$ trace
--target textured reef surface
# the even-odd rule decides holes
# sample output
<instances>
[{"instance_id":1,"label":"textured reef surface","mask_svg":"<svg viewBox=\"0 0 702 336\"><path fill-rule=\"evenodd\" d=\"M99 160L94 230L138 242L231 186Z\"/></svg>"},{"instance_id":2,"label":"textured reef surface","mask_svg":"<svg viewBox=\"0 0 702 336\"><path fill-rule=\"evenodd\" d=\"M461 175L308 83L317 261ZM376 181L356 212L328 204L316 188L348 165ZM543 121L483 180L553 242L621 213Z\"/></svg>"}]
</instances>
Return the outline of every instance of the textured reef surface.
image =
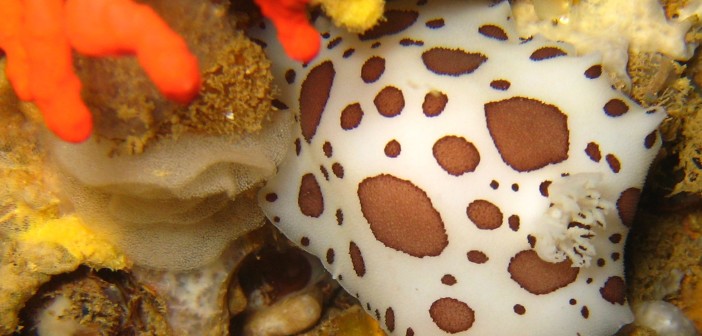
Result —
<instances>
[{"instance_id":1,"label":"textured reef surface","mask_svg":"<svg viewBox=\"0 0 702 336\"><path fill-rule=\"evenodd\" d=\"M696 0L640 1L592 0L526 0L508 1L408 0L168 0L93 2L91 21L74 15L83 0L0 1L0 81L0 335L374 335L503 334L623 336L694 335L702 333L702 64L698 51L702 5ZM168 57L139 55L165 42L173 59L181 60L181 72L153 74L167 65ZM79 25L96 20L102 28L121 27L125 35ZM41 28L52 28L56 43L42 39ZM129 29L131 23L142 22L149 32ZM31 26L40 13L46 17L45 26ZM24 72L22 64L53 73ZM41 85L22 86L35 79L48 79ZM169 37L148 45L151 36ZM86 35L104 38L81 43ZM81 127L71 129L75 115Z\"/></svg>"}]
</instances>

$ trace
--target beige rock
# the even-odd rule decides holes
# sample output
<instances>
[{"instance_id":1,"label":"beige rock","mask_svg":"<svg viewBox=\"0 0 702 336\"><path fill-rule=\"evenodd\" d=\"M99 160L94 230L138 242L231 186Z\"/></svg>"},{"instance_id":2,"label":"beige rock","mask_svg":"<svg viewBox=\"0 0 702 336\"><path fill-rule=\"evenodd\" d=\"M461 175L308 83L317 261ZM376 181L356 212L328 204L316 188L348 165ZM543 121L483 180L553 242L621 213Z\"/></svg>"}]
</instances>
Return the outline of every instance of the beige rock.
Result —
<instances>
[{"instance_id":1,"label":"beige rock","mask_svg":"<svg viewBox=\"0 0 702 336\"><path fill-rule=\"evenodd\" d=\"M280 336L296 334L313 326L321 316L322 308L322 294L320 289L316 287L311 287L307 290L296 293L279 301L267 308L256 312L250 317L245 326L243 334L246 336Z\"/></svg>"}]
</instances>

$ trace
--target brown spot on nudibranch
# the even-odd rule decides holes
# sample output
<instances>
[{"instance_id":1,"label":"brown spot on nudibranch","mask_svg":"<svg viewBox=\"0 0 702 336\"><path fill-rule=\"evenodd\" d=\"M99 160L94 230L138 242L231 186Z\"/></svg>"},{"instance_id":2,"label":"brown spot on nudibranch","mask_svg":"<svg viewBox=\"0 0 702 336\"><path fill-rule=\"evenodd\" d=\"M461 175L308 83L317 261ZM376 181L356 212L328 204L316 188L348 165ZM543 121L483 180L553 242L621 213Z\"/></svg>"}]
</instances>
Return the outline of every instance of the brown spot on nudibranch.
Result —
<instances>
[{"instance_id":1,"label":"brown spot on nudibranch","mask_svg":"<svg viewBox=\"0 0 702 336\"><path fill-rule=\"evenodd\" d=\"M475 200L468 205L467 210L467 214L469 218L479 229L486 230L491 230L496 229L502 225L503 215L498 207L490 202L485 200Z\"/></svg>"},{"instance_id":2,"label":"brown spot on nudibranch","mask_svg":"<svg viewBox=\"0 0 702 336\"><path fill-rule=\"evenodd\" d=\"M515 304L513 307L514 312L519 315L524 315L526 312L526 310L524 306L520 304Z\"/></svg>"},{"instance_id":3,"label":"brown spot on nudibranch","mask_svg":"<svg viewBox=\"0 0 702 336\"><path fill-rule=\"evenodd\" d=\"M608 164L610 168L614 173L618 173L621 169L621 164L617 157L615 155L611 154L607 154L605 157L606 161Z\"/></svg>"},{"instance_id":4,"label":"brown spot on nudibranch","mask_svg":"<svg viewBox=\"0 0 702 336\"><path fill-rule=\"evenodd\" d=\"M367 60L363 65L361 71L361 76L362 80L366 83L372 83L376 81L381 77L385 70L385 59L377 56L373 56Z\"/></svg>"},{"instance_id":5,"label":"brown spot on nudibranch","mask_svg":"<svg viewBox=\"0 0 702 336\"><path fill-rule=\"evenodd\" d=\"M453 275L449 274L444 274L441 279L441 283L448 286L451 286L457 283L457 281L455 277Z\"/></svg>"},{"instance_id":6,"label":"brown spot on nudibranch","mask_svg":"<svg viewBox=\"0 0 702 336\"><path fill-rule=\"evenodd\" d=\"M617 244L621 242L623 237L621 234L617 233L613 234L609 237L610 242L614 243L612 244Z\"/></svg>"},{"instance_id":7,"label":"brown spot on nudibranch","mask_svg":"<svg viewBox=\"0 0 702 336\"><path fill-rule=\"evenodd\" d=\"M358 36L361 41L376 39L386 36L396 34L406 29L415 23L419 15L418 11L402 10L387 10L384 14L385 20L380 22L371 29Z\"/></svg>"},{"instance_id":8,"label":"brown spot on nudibranch","mask_svg":"<svg viewBox=\"0 0 702 336\"><path fill-rule=\"evenodd\" d=\"M443 18L439 18L437 19L433 19L426 22L425 25L429 28L433 29L437 29L442 27L446 24L445 23Z\"/></svg>"},{"instance_id":9,"label":"brown spot on nudibranch","mask_svg":"<svg viewBox=\"0 0 702 336\"><path fill-rule=\"evenodd\" d=\"M532 250L525 250L516 254L510 261L508 268L511 278L523 288L534 295L547 294L573 283L576 279L579 272L579 268L571 267L572 263L568 260L557 263L552 263L544 261Z\"/></svg>"},{"instance_id":10,"label":"brown spot on nudibranch","mask_svg":"<svg viewBox=\"0 0 702 336\"><path fill-rule=\"evenodd\" d=\"M322 165L320 165L320 171L327 182L328 180L329 182L329 175L327 169Z\"/></svg>"},{"instance_id":11,"label":"brown spot on nudibranch","mask_svg":"<svg viewBox=\"0 0 702 336\"><path fill-rule=\"evenodd\" d=\"M267 47L267 43L259 39L255 38L251 38L251 41L260 46L261 48L266 49Z\"/></svg>"},{"instance_id":12,"label":"brown spot on nudibranch","mask_svg":"<svg viewBox=\"0 0 702 336\"><path fill-rule=\"evenodd\" d=\"M437 74L442 75L458 76L471 73L474 71L488 59L485 55L478 53L470 53L460 49L452 49L437 47L424 52L422 55L422 59L427 69Z\"/></svg>"},{"instance_id":13,"label":"brown spot on nudibranch","mask_svg":"<svg viewBox=\"0 0 702 336\"><path fill-rule=\"evenodd\" d=\"M405 102L403 94L401 90L393 86L386 86L377 94L374 100L374 103L379 113L384 116L389 118L394 117L400 114L405 106Z\"/></svg>"},{"instance_id":14,"label":"brown spot on nudibranch","mask_svg":"<svg viewBox=\"0 0 702 336\"><path fill-rule=\"evenodd\" d=\"M413 46L423 46L424 44L424 42L420 40L415 40L407 38L403 38L405 39L400 40L399 44L406 47Z\"/></svg>"},{"instance_id":15,"label":"brown spot on nudibranch","mask_svg":"<svg viewBox=\"0 0 702 336\"><path fill-rule=\"evenodd\" d=\"M542 196L547 197L549 196L549 192L548 189L552 181L547 180L540 183L539 188L540 193Z\"/></svg>"},{"instance_id":16,"label":"brown spot on nudibranch","mask_svg":"<svg viewBox=\"0 0 702 336\"><path fill-rule=\"evenodd\" d=\"M508 90L511 85L510 81L499 79L498 80L494 80L490 83L490 87L496 90L504 91Z\"/></svg>"},{"instance_id":17,"label":"brown spot on nudibranch","mask_svg":"<svg viewBox=\"0 0 702 336\"><path fill-rule=\"evenodd\" d=\"M290 108L283 102L277 99L273 99L271 102L271 105L278 110L286 110Z\"/></svg>"},{"instance_id":18,"label":"brown spot on nudibranch","mask_svg":"<svg viewBox=\"0 0 702 336\"><path fill-rule=\"evenodd\" d=\"M599 162L600 161L602 156L598 144L594 142L589 142L586 147L585 150L586 155L593 161L595 162Z\"/></svg>"},{"instance_id":19,"label":"brown spot on nudibranch","mask_svg":"<svg viewBox=\"0 0 702 336\"><path fill-rule=\"evenodd\" d=\"M390 307L386 309L385 314L385 324L388 330L388 331L393 332L395 328L395 319L394 310Z\"/></svg>"},{"instance_id":20,"label":"brown spot on nudibranch","mask_svg":"<svg viewBox=\"0 0 702 336\"><path fill-rule=\"evenodd\" d=\"M394 139L387 143L384 149L384 152L387 157L394 158L400 155L401 151L401 146L399 142Z\"/></svg>"},{"instance_id":21,"label":"brown spot on nudibranch","mask_svg":"<svg viewBox=\"0 0 702 336\"><path fill-rule=\"evenodd\" d=\"M359 103L355 103L346 106L341 112L340 121L341 128L345 130L350 130L358 127L363 117L364 113Z\"/></svg>"},{"instance_id":22,"label":"brown spot on nudibranch","mask_svg":"<svg viewBox=\"0 0 702 336\"><path fill-rule=\"evenodd\" d=\"M322 165L320 165L320 171L327 182L328 180L329 182L329 174L326 168Z\"/></svg>"},{"instance_id":23,"label":"brown spot on nudibranch","mask_svg":"<svg viewBox=\"0 0 702 336\"><path fill-rule=\"evenodd\" d=\"M285 79L288 84L293 84L296 78L296 74L295 70L292 69L288 69L285 73L284 75Z\"/></svg>"},{"instance_id":24,"label":"brown spot on nudibranch","mask_svg":"<svg viewBox=\"0 0 702 336\"><path fill-rule=\"evenodd\" d=\"M567 55L567 53L561 49L556 47L542 47L533 52L530 56L530 59L534 61L539 61L557 57Z\"/></svg>"},{"instance_id":25,"label":"brown spot on nudibranch","mask_svg":"<svg viewBox=\"0 0 702 336\"><path fill-rule=\"evenodd\" d=\"M358 192L362 213L370 225L371 230L376 239L387 246L415 257L436 256L440 254L448 244L448 239L443 220L426 193L411 182L386 174L382 174L364 179L358 186Z\"/></svg>"},{"instance_id":26,"label":"brown spot on nudibranch","mask_svg":"<svg viewBox=\"0 0 702 336\"><path fill-rule=\"evenodd\" d=\"M616 205L619 216L625 226L630 227L633 222L636 212L637 205L641 194L641 190L637 188L631 188L626 189L622 192L617 201Z\"/></svg>"},{"instance_id":27,"label":"brown spot on nudibranch","mask_svg":"<svg viewBox=\"0 0 702 336\"><path fill-rule=\"evenodd\" d=\"M298 138L294 141L295 151L297 156L299 156L301 152L301 142L299 138Z\"/></svg>"},{"instance_id":28,"label":"brown spot on nudibranch","mask_svg":"<svg viewBox=\"0 0 702 336\"><path fill-rule=\"evenodd\" d=\"M422 109L425 116L429 117L433 117L437 116L441 114L445 108L448 101L448 97L445 93L438 91L429 91L425 96L424 101L422 105Z\"/></svg>"},{"instance_id":29,"label":"brown spot on nudibranch","mask_svg":"<svg viewBox=\"0 0 702 336\"><path fill-rule=\"evenodd\" d=\"M506 32L500 27L495 25L488 24L480 27L479 26L478 32L484 36L502 41L508 40L508 36Z\"/></svg>"},{"instance_id":30,"label":"brown spot on nudibranch","mask_svg":"<svg viewBox=\"0 0 702 336\"><path fill-rule=\"evenodd\" d=\"M269 193L265 195L265 197L266 201L270 202L274 202L278 199L278 195L275 193Z\"/></svg>"},{"instance_id":31,"label":"brown spot on nudibranch","mask_svg":"<svg viewBox=\"0 0 702 336\"><path fill-rule=\"evenodd\" d=\"M594 65L587 69L584 73L585 76L590 79L594 79L600 77L600 76L602 72L602 66L598 64Z\"/></svg>"},{"instance_id":32,"label":"brown spot on nudibranch","mask_svg":"<svg viewBox=\"0 0 702 336\"><path fill-rule=\"evenodd\" d=\"M353 268L358 277L363 277L366 271L365 267L365 263L360 249L354 242L350 242L349 247L349 253L351 260Z\"/></svg>"},{"instance_id":33,"label":"brown spot on nudibranch","mask_svg":"<svg viewBox=\"0 0 702 336\"><path fill-rule=\"evenodd\" d=\"M333 148L330 142L326 141L325 141L322 148L323 150L324 155L328 158L329 158L332 156L333 152Z\"/></svg>"},{"instance_id":34,"label":"brown spot on nudibranch","mask_svg":"<svg viewBox=\"0 0 702 336\"><path fill-rule=\"evenodd\" d=\"M467 257L469 261L478 264L482 264L488 261L489 260L488 256L484 253L480 251L476 250L472 250L467 253Z\"/></svg>"},{"instance_id":35,"label":"brown spot on nudibranch","mask_svg":"<svg viewBox=\"0 0 702 336\"><path fill-rule=\"evenodd\" d=\"M337 178L343 178L344 176L344 169L342 165L340 163L336 162L332 164L332 171Z\"/></svg>"},{"instance_id":36,"label":"brown spot on nudibranch","mask_svg":"<svg viewBox=\"0 0 702 336\"><path fill-rule=\"evenodd\" d=\"M450 135L441 138L435 142L432 148L433 155L439 165L448 173L455 176L459 176L465 173L472 172L476 169L480 161L480 156L478 150L472 143L461 137Z\"/></svg>"},{"instance_id":37,"label":"brown spot on nudibranch","mask_svg":"<svg viewBox=\"0 0 702 336\"><path fill-rule=\"evenodd\" d=\"M309 173L302 177L299 189L298 200L298 206L303 214L310 217L318 217L323 213L324 205L323 196L318 182L313 174Z\"/></svg>"},{"instance_id":38,"label":"brown spot on nudibranch","mask_svg":"<svg viewBox=\"0 0 702 336\"><path fill-rule=\"evenodd\" d=\"M515 215L511 215L508 219L508 224L511 230L516 232L519 230L520 224L520 220L519 216Z\"/></svg>"},{"instance_id":39,"label":"brown spot on nudibranch","mask_svg":"<svg viewBox=\"0 0 702 336\"><path fill-rule=\"evenodd\" d=\"M651 149L654 145L656 143L658 132L657 130L654 130L645 137L644 142L644 147L647 149Z\"/></svg>"},{"instance_id":40,"label":"brown spot on nudibranch","mask_svg":"<svg viewBox=\"0 0 702 336\"><path fill-rule=\"evenodd\" d=\"M343 224L343 220L344 216L343 217L343 212L341 209L337 209L335 216L337 221L337 225L341 226Z\"/></svg>"},{"instance_id":41,"label":"brown spot on nudibranch","mask_svg":"<svg viewBox=\"0 0 702 336\"><path fill-rule=\"evenodd\" d=\"M342 38L340 37L336 37L327 44L327 49L332 49L339 45L342 41Z\"/></svg>"},{"instance_id":42,"label":"brown spot on nudibranch","mask_svg":"<svg viewBox=\"0 0 702 336\"><path fill-rule=\"evenodd\" d=\"M300 124L304 138L309 143L314 136L321 120L322 114L329 98L335 75L335 70L332 61L325 61L312 69L302 83L299 100L300 108Z\"/></svg>"},{"instance_id":43,"label":"brown spot on nudibranch","mask_svg":"<svg viewBox=\"0 0 702 336\"><path fill-rule=\"evenodd\" d=\"M527 235L527 241L530 247L533 249L536 243L536 238L532 235Z\"/></svg>"},{"instance_id":44,"label":"brown spot on nudibranch","mask_svg":"<svg viewBox=\"0 0 702 336\"><path fill-rule=\"evenodd\" d=\"M624 114L629 111L629 106L625 102L620 99L615 98L610 100L604 105L603 109L605 113L609 116L613 117L617 117Z\"/></svg>"},{"instance_id":45,"label":"brown spot on nudibranch","mask_svg":"<svg viewBox=\"0 0 702 336\"><path fill-rule=\"evenodd\" d=\"M522 172L535 170L546 166L564 161L568 158L569 140L569 133L566 115L562 113L558 107L525 97L514 97L504 100L486 103L484 108L489 132L504 162L517 171Z\"/></svg>"},{"instance_id":46,"label":"brown spot on nudibranch","mask_svg":"<svg viewBox=\"0 0 702 336\"><path fill-rule=\"evenodd\" d=\"M456 333L468 330L473 324L475 320L475 314L468 304L454 298L444 297L433 302L429 310L429 314L436 325L442 330L449 333Z\"/></svg>"},{"instance_id":47,"label":"brown spot on nudibranch","mask_svg":"<svg viewBox=\"0 0 702 336\"><path fill-rule=\"evenodd\" d=\"M600 293L603 299L613 304L617 303L623 305L625 302L625 290L626 286L625 282L622 278L617 276L613 276L607 280L602 288L600 288Z\"/></svg>"},{"instance_id":48,"label":"brown spot on nudibranch","mask_svg":"<svg viewBox=\"0 0 702 336\"><path fill-rule=\"evenodd\" d=\"M326 260L328 264L333 264L334 262L335 253L334 249L330 248L329 248L326 253Z\"/></svg>"}]
</instances>

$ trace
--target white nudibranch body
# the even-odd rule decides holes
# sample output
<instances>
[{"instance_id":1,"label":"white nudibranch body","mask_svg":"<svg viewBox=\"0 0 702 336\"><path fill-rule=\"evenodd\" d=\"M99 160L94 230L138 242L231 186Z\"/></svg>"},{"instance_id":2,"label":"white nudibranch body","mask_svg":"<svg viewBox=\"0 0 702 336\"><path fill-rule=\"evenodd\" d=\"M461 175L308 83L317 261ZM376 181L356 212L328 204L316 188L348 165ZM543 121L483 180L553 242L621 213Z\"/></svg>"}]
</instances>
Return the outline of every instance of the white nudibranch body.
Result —
<instances>
[{"instance_id":1,"label":"white nudibranch body","mask_svg":"<svg viewBox=\"0 0 702 336\"><path fill-rule=\"evenodd\" d=\"M259 28L250 33L265 44L281 94L275 105L296 115L297 135L278 173L259 193L259 201L269 219L289 238L321 259L325 266L388 332L395 335L462 335L609 336L634 318L624 296L623 247L648 167L661 142L656 129L665 114L659 110L645 110L612 88L596 54L573 58L571 46L538 38L519 40L507 2L430 0L389 2L384 23L359 36L334 28L322 17L315 23L322 33L324 51L310 63L302 66L286 59L270 30Z\"/></svg>"}]
</instances>

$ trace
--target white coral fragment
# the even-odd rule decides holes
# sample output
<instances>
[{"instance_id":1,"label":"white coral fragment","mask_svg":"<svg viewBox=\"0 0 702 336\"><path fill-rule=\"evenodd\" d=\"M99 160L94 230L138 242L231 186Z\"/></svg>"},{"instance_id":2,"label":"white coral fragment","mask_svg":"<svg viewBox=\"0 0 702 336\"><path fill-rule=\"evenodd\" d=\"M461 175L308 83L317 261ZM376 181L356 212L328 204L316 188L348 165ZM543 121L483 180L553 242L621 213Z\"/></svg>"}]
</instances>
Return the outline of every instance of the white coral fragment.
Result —
<instances>
[{"instance_id":1,"label":"white coral fragment","mask_svg":"<svg viewBox=\"0 0 702 336\"><path fill-rule=\"evenodd\" d=\"M557 7L559 3L566 5L567 1L539 0L534 1L522 0L514 3L512 8L519 33L522 37L534 36L538 34L552 40L562 41L574 45L578 55L593 53L600 53L603 59L602 64L605 71L619 84L629 88L631 83L626 71L629 52L659 52L677 60L688 60L692 55L697 44L685 42L685 35L701 10L698 1L691 3L681 11L675 19L667 19L664 10L659 1L653 0L628 1L622 0L605 1L601 0L585 0L573 2L566 14L562 14L564 10ZM557 18L552 17L558 13Z\"/></svg>"},{"instance_id":2,"label":"white coral fragment","mask_svg":"<svg viewBox=\"0 0 702 336\"><path fill-rule=\"evenodd\" d=\"M554 262L560 262L569 257L575 267L588 267L592 257L596 255L596 250L592 243L597 231L603 230L606 224L605 215L615 206L610 201L603 199L599 191L599 184L602 179L601 174L591 173L580 173L563 177L549 186L549 198L550 206L546 211L534 235L536 239L535 250L543 260Z\"/></svg>"}]
</instances>

